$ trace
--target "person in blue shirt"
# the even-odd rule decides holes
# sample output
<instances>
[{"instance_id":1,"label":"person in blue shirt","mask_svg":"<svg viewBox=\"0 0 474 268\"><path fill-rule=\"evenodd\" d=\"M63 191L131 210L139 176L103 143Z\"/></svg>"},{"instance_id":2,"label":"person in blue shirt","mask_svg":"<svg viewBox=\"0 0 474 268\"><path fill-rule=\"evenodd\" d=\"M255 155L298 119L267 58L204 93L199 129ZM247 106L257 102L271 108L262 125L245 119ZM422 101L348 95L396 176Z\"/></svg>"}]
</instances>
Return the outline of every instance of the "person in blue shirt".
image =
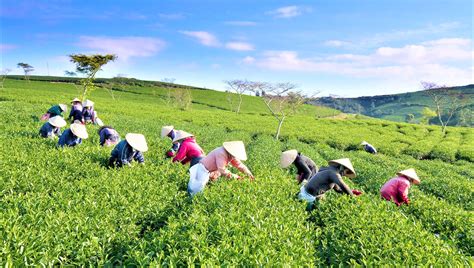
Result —
<instances>
[{"instance_id":1,"label":"person in blue shirt","mask_svg":"<svg viewBox=\"0 0 474 268\"><path fill-rule=\"evenodd\" d=\"M374 146L373 146L365 141L364 140L361 144L361 146L363 146L365 151L372 154L377 154L377 151Z\"/></svg>"},{"instance_id":2,"label":"person in blue shirt","mask_svg":"<svg viewBox=\"0 0 474 268\"><path fill-rule=\"evenodd\" d=\"M70 128L64 131L59 140L57 145L58 147L62 147L66 146L73 147L77 145L82 143L82 139L86 139L88 138L88 134L85 126L80 123L75 123L71 124Z\"/></svg>"},{"instance_id":3,"label":"person in blue shirt","mask_svg":"<svg viewBox=\"0 0 474 268\"><path fill-rule=\"evenodd\" d=\"M176 131L173 126L163 126L161 132L161 138L167 137L171 139L172 141L174 140L176 135ZM174 142L173 141L172 146L166 153L166 157L171 158L169 157L174 157L176 153L179 149L180 143L178 142Z\"/></svg>"},{"instance_id":4,"label":"person in blue shirt","mask_svg":"<svg viewBox=\"0 0 474 268\"><path fill-rule=\"evenodd\" d=\"M141 164L144 164L144 160L143 152L147 152L148 148L145 137L141 134L131 133L127 133L124 140L120 141L115 147L111 153L108 165L110 167L121 167L125 165L130 166L133 159Z\"/></svg>"},{"instance_id":5,"label":"person in blue shirt","mask_svg":"<svg viewBox=\"0 0 474 268\"><path fill-rule=\"evenodd\" d=\"M44 138L52 138L61 136L61 133L60 128L66 126L66 121L60 116L54 116L47 121L49 122L45 122L41 128L39 132L40 136Z\"/></svg>"},{"instance_id":6,"label":"person in blue shirt","mask_svg":"<svg viewBox=\"0 0 474 268\"><path fill-rule=\"evenodd\" d=\"M100 145L103 146L110 146L115 145L120 141L120 137L119 134L113 127L109 126L102 126L98 131L98 133L100 137Z\"/></svg>"}]
</instances>

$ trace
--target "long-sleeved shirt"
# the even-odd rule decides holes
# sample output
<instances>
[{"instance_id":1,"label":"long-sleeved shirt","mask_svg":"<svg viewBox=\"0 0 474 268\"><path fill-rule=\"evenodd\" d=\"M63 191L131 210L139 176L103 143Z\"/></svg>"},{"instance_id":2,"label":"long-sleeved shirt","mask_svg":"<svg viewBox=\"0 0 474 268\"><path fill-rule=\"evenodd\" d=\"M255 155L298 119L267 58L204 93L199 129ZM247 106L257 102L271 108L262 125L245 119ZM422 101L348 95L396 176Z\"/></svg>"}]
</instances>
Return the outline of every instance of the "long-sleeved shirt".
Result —
<instances>
[{"instance_id":1,"label":"long-sleeved shirt","mask_svg":"<svg viewBox=\"0 0 474 268\"><path fill-rule=\"evenodd\" d=\"M111 157L109 161L110 162L115 163L119 166L128 164L133 160L138 161L136 162L143 163L144 161L144 157L142 153L138 151L134 150L132 146L130 146L126 140L122 140L122 141L118 143L112 151L111 153Z\"/></svg>"},{"instance_id":2,"label":"long-sleeved shirt","mask_svg":"<svg viewBox=\"0 0 474 268\"><path fill-rule=\"evenodd\" d=\"M54 126L48 122L45 122L41 128L39 132L41 136L41 137L48 138L56 136L61 136L61 133L60 128Z\"/></svg>"},{"instance_id":3,"label":"long-sleeved shirt","mask_svg":"<svg viewBox=\"0 0 474 268\"><path fill-rule=\"evenodd\" d=\"M377 150L372 145L368 144L364 145L365 152L366 151L372 154L376 154L377 152Z\"/></svg>"},{"instance_id":4,"label":"long-sleeved shirt","mask_svg":"<svg viewBox=\"0 0 474 268\"><path fill-rule=\"evenodd\" d=\"M116 142L121 139L118 133L115 129L111 128L104 128L99 132L100 140L100 145L103 146L107 139L108 140L112 142Z\"/></svg>"},{"instance_id":5,"label":"long-sleeved shirt","mask_svg":"<svg viewBox=\"0 0 474 268\"><path fill-rule=\"evenodd\" d=\"M58 142L57 146L61 147L68 146L72 147L82 143L82 139L76 136L72 133L71 129L66 129L59 139Z\"/></svg>"},{"instance_id":6,"label":"long-sleeved shirt","mask_svg":"<svg viewBox=\"0 0 474 268\"><path fill-rule=\"evenodd\" d=\"M404 203L409 204L408 193L410 186L410 182L405 178L401 176L398 176L391 179L386 183L382 187L380 191L382 197L387 200L392 200L398 206Z\"/></svg>"},{"instance_id":7,"label":"long-sleeved shirt","mask_svg":"<svg viewBox=\"0 0 474 268\"><path fill-rule=\"evenodd\" d=\"M72 121L73 122L77 120L78 121L83 122L83 115L81 110L74 110L72 111L71 112L70 118L71 116L72 118L71 122Z\"/></svg>"},{"instance_id":8,"label":"long-sleeved shirt","mask_svg":"<svg viewBox=\"0 0 474 268\"><path fill-rule=\"evenodd\" d=\"M341 176L338 172L337 168L331 166L328 167L322 167L319 172L314 175L304 187L307 192L312 195L315 196L321 195L328 191L332 189L339 193L344 193L353 196L352 190L346 185Z\"/></svg>"},{"instance_id":9,"label":"long-sleeved shirt","mask_svg":"<svg viewBox=\"0 0 474 268\"><path fill-rule=\"evenodd\" d=\"M226 167L230 164L236 168L240 171L250 176L252 174L250 171L242 162L228 154L226 150L222 146L217 148L212 151L205 157L200 161L208 171L213 174L210 177L214 179L220 176L224 176L230 178L234 176Z\"/></svg>"},{"instance_id":10,"label":"long-sleeved shirt","mask_svg":"<svg viewBox=\"0 0 474 268\"><path fill-rule=\"evenodd\" d=\"M294 162L295 167L296 165L297 171L298 176L299 174L299 179L297 180L301 183L304 180L310 179L313 175L317 173L318 169L318 168L314 162L309 158L299 153L298 154Z\"/></svg>"},{"instance_id":11,"label":"long-sleeved shirt","mask_svg":"<svg viewBox=\"0 0 474 268\"><path fill-rule=\"evenodd\" d=\"M168 157L172 157L175 156L176 152L179 150L180 144L179 142L174 142L173 144L172 142L172 147L168 150L166 154ZM177 133L173 130L172 129L168 135L168 137L172 140L174 140L176 134Z\"/></svg>"},{"instance_id":12,"label":"long-sleeved shirt","mask_svg":"<svg viewBox=\"0 0 474 268\"><path fill-rule=\"evenodd\" d=\"M193 158L200 157L204 156L204 152L201 147L197 144L194 137L190 137L183 140L179 147L179 149L175 157L174 156L173 162L180 162L184 165L191 161Z\"/></svg>"},{"instance_id":13,"label":"long-sleeved shirt","mask_svg":"<svg viewBox=\"0 0 474 268\"><path fill-rule=\"evenodd\" d=\"M95 113L94 108L89 108L89 109L85 107L82 112L84 120L87 122L87 121L91 121L91 122L95 123Z\"/></svg>"},{"instance_id":14,"label":"long-sleeved shirt","mask_svg":"<svg viewBox=\"0 0 474 268\"><path fill-rule=\"evenodd\" d=\"M69 114L68 119L70 119L74 117L76 113L77 114L79 113L76 111L79 111L81 119L77 119L82 121L82 109L83 109L82 105L79 103L72 105L71 110Z\"/></svg>"},{"instance_id":15,"label":"long-sleeved shirt","mask_svg":"<svg viewBox=\"0 0 474 268\"><path fill-rule=\"evenodd\" d=\"M59 105L55 105L51 107L50 107L47 112L48 113L50 114L50 117L58 116L62 116L62 112L63 112L60 107Z\"/></svg>"}]
</instances>

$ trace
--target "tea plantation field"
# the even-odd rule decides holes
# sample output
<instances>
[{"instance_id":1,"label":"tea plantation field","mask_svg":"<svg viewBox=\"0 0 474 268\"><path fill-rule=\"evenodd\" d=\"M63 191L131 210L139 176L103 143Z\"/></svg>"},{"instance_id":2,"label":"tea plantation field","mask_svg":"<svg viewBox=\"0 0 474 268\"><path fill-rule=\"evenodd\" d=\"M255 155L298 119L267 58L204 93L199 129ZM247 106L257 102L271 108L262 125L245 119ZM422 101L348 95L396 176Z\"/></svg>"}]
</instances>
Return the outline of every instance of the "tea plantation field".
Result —
<instances>
[{"instance_id":1,"label":"tea plantation field","mask_svg":"<svg viewBox=\"0 0 474 268\"><path fill-rule=\"evenodd\" d=\"M128 132L142 133L146 136L150 150L145 153L146 165L114 170L105 167L112 148L100 148L96 126L87 126L91 137L75 148L55 149L56 141L38 138L37 133L42 124L38 119L53 103L66 103L79 94L72 84L6 80L4 89L0 89L0 212L0 265L5 268L31 265L132 266L214 266L219 265L264 266L355 266L359 265L472 267L474 251L474 130L467 128L448 128L447 136L442 136L439 127L414 125L371 119L357 119L341 120L326 118L337 113L331 109L307 106L283 125L281 141L275 141L272 136L277 126L276 120L266 113L263 101L255 97L245 97L241 115L230 112L223 92L193 90L193 104L190 111L182 111L167 104L165 88L128 88L114 93L115 100L103 89L94 90L91 97L102 120L116 128L123 137ZM222 179L209 185L204 193L190 200L186 192L188 177L186 167L172 163L163 156L170 143L169 139L160 139L160 127L169 124L192 133L207 153L227 140L244 140L249 158L246 163L257 179L253 182ZM291 171L279 168L280 151L295 148L309 156L320 166L326 165L327 160L345 157L351 158L358 175L353 181L346 180L352 188L360 189L365 194L355 199L332 192L310 212L305 211L306 205L295 198L299 188ZM379 198L379 188L400 169L415 167L422 183L410 189L411 205L398 207ZM363 139L374 144L381 153L375 156L366 153L358 145Z\"/></svg>"}]
</instances>

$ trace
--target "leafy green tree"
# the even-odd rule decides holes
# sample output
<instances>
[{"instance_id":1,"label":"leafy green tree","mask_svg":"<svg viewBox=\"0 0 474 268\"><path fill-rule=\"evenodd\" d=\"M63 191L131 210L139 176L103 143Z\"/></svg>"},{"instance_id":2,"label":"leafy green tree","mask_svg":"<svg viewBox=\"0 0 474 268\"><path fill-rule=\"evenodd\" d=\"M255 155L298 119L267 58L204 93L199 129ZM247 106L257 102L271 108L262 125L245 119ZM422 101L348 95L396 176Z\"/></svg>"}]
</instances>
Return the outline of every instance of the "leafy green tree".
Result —
<instances>
[{"instance_id":1,"label":"leafy green tree","mask_svg":"<svg viewBox=\"0 0 474 268\"><path fill-rule=\"evenodd\" d=\"M78 76L77 75L77 73L72 71L65 70L64 73L65 76L74 77Z\"/></svg>"},{"instance_id":2,"label":"leafy green tree","mask_svg":"<svg viewBox=\"0 0 474 268\"><path fill-rule=\"evenodd\" d=\"M21 62L17 64L18 69L19 68L22 68L24 72L24 76L25 80L27 80L29 83L29 73L33 72L34 71L34 67L26 63L21 63Z\"/></svg>"},{"instance_id":3,"label":"leafy green tree","mask_svg":"<svg viewBox=\"0 0 474 268\"><path fill-rule=\"evenodd\" d=\"M94 88L94 84L93 82L95 78L96 73L101 70L101 67L111 61L115 61L117 58L117 56L112 54L101 55L99 54L90 55L78 54L72 54L68 56L70 57L70 61L76 64L76 68L77 72L84 74L86 76L81 81L83 87L82 94L82 98L83 102L86 98L87 94L91 92Z\"/></svg>"},{"instance_id":4,"label":"leafy green tree","mask_svg":"<svg viewBox=\"0 0 474 268\"><path fill-rule=\"evenodd\" d=\"M414 123L415 116L413 115L415 114L410 114L412 113L408 114L405 116L405 121L408 123Z\"/></svg>"},{"instance_id":5,"label":"leafy green tree","mask_svg":"<svg viewBox=\"0 0 474 268\"><path fill-rule=\"evenodd\" d=\"M420 121L420 123L424 124L428 124L430 119L436 116L437 115L436 112L427 107L424 107L423 111L422 109L422 117Z\"/></svg>"}]
</instances>

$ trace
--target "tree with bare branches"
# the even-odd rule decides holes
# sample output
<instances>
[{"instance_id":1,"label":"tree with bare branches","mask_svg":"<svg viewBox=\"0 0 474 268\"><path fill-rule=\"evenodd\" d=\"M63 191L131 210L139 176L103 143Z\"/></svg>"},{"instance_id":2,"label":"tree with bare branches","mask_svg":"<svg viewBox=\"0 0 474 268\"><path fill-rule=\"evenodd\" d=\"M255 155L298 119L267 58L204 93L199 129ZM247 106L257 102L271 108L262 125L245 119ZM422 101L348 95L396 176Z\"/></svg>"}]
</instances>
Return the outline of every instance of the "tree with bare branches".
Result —
<instances>
[{"instance_id":1,"label":"tree with bare branches","mask_svg":"<svg viewBox=\"0 0 474 268\"><path fill-rule=\"evenodd\" d=\"M442 133L445 134L446 132L446 128L455 113L464 107L466 99L462 93L451 90L448 90L446 85L439 85L435 83L431 82L421 82L423 88L426 95L430 97L435 107L435 111L439 121L442 127Z\"/></svg>"},{"instance_id":2,"label":"tree with bare branches","mask_svg":"<svg viewBox=\"0 0 474 268\"><path fill-rule=\"evenodd\" d=\"M173 87L173 85L176 80L175 78L164 78L160 81L164 83L165 83L165 88L169 89L168 90L167 97L167 103L170 104L172 97L172 93L171 91ZM155 94L155 92L153 89L153 94Z\"/></svg>"},{"instance_id":3,"label":"tree with bare branches","mask_svg":"<svg viewBox=\"0 0 474 268\"><path fill-rule=\"evenodd\" d=\"M0 84L1 88L4 88L4 83L6 78L9 72L10 74L11 70L11 69L6 68L2 70L0 74Z\"/></svg>"},{"instance_id":4,"label":"tree with bare branches","mask_svg":"<svg viewBox=\"0 0 474 268\"><path fill-rule=\"evenodd\" d=\"M241 107L243 100L243 95L247 92L255 91L254 90L255 83L250 81L237 79L233 79L235 80L226 80L223 82L227 85L228 91L227 99L230 105L231 109L231 111L234 110L234 93L238 96L238 100L236 103L235 113L240 113Z\"/></svg>"},{"instance_id":5,"label":"tree with bare branches","mask_svg":"<svg viewBox=\"0 0 474 268\"><path fill-rule=\"evenodd\" d=\"M307 97L300 92L302 91L295 91L297 85L289 82L281 83L277 83L273 84L261 82L253 82L253 89L263 91L266 93L263 97L264 102L271 114L278 122L278 124L275 135L275 139L278 140L281 132L281 128L286 118L296 113L301 106L307 101Z\"/></svg>"}]
</instances>

